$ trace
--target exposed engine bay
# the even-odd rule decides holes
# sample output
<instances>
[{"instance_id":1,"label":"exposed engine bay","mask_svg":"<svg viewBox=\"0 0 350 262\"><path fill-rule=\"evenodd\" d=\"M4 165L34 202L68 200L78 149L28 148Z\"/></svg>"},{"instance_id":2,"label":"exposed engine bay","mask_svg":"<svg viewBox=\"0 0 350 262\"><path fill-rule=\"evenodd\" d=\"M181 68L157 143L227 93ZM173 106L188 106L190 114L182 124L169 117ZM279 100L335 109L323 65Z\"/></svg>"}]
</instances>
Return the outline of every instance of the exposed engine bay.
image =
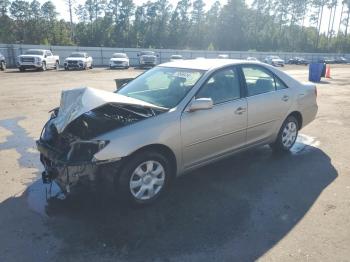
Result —
<instances>
[{"instance_id":1,"label":"exposed engine bay","mask_svg":"<svg viewBox=\"0 0 350 262\"><path fill-rule=\"evenodd\" d=\"M54 181L58 184L63 192L69 193L71 187L76 185L84 179L88 182L92 182L96 180L96 174L101 173L101 170L112 167L114 174L121 161L113 161L101 163L94 160L94 155L108 145L109 141L104 141L93 139L101 135L145 119L155 116L165 111L162 109L148 106L144 104L128 103L118 103L114 101L103 103L103 100L97 107L87 111L84 102L93 98L89 89L88 100L84 95L84 90L78 89L72 91L78 94L78 99L73 102L71 96L69 100L74 104L67 105L66 101L60 101L66 107L62 109L66 114L62 114L61 108L57 108L51 111L51 117L44 127L37 143L37 147L40 153L40 159L46 170L42 174L44 184ZM94 94L106 91L93 90ZM69 94L62 94L62 98L69 97ZM112 97L117 94L107 92ZM67 112L72 114L67 116ZM65 121L69 118L70 122Z\"/></svg>"}]
</instances>

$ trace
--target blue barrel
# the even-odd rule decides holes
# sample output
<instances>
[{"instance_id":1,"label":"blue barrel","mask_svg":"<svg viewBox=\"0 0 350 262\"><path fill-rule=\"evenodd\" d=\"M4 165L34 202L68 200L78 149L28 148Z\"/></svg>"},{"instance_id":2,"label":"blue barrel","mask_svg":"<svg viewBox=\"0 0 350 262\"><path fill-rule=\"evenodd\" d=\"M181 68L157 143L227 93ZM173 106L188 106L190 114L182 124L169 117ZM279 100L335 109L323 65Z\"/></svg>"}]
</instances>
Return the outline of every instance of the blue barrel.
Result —
<instances>
[{"instance_id":1,"label":"blue barrel","mask_svg":"<svg viewBox=\"0 0 350 262\"><path fill-rule=\"evenodd\" d=\"M309 81L314 82L320 82L321 80L322 73L324 68L324 64L322 63L310 63L309 68Z\"/></svg>"}]
</instances>

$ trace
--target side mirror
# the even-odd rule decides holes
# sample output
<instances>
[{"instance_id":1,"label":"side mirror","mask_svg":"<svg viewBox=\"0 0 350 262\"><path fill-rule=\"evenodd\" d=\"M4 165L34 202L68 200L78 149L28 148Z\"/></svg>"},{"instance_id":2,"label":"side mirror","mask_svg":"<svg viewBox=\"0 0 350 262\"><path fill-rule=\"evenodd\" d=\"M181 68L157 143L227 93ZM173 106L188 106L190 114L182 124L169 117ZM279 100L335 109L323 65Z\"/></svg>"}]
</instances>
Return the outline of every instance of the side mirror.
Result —
<instances>
[{"instance_id":1,"label":"side mirror","mask_svg":"<svg viewBox=\"0 0 350 262\"><path fill-rule=\"evenodd\" d=\"M187 112L194 112L200 110L205 110L212 109L213 107L213 100L210 98L201 98L193 100L188 108Z\"/></svg>"},{"instance_id":2,"label":"side mirror","mask_svg":"<svg viewBox=\"0 0 350 262\"><path fill-rule=\"evenodd\" d=\"M140 55L138 52L137 56L139 57Z\"/></svg>"},{"instance_id":3,"label":"side mirror","mask_svg":"<svg viewBox=\"0 0 350 262\"><path fill-rule=\"evenodd\" d=\"M47 55L45 53L44 57L47 58Z\"/></svg>"}]
</instances>

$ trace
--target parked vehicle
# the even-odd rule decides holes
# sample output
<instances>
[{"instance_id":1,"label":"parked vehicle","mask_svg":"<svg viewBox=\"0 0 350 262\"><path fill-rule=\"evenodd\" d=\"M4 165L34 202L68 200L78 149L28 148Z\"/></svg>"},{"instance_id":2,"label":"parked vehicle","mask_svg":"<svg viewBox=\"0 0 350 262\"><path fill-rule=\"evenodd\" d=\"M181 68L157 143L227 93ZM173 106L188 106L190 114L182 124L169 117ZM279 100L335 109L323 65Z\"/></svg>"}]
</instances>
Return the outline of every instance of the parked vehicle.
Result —
<instances>
[{"instance_id":1,"label":"parked vehicle","mask_svg":"<svg viewBox=\"0 0 350 262\"><path fill-rule=\"evenodd\" d=\"M347 64L349 62L348 59L347 59L344 57L339 57L335 59L335 63L340 64Z\"/></svg>"},{"instance_id":2,"label":"parked vehicle","mask_svg":"<svg viewBox=\"0 0 350 262\"><path fill-rule=\"evenodd\" d=\"M66 58L64 62L64 69L67 70L76 69L85 70L89 68L92 69L93 67L93 58L90 56L85 52L72 52L69 57Z\"/></svg>"},{"instance_id":3,"label":"parked vehicle","mask_svg":"<svg viewBox=\"0 0 350 262\"><path fill-rule=\"evenodd\" d=\"M283 67L285 63L285 61L278 56L267 56L264 60L264 62L273 66L281 66Z\"/></svg>"},{"instance_id":4,"label":"parked vehicle","mask_svg":"<svg viewBox=\"0 0 350 262\"><path fill-rule=\"evenodd\" d=\"M139 65L141 68L148 67L153 67L157 65L158 56L155 52L151 51L142 51L142 52L138 54L139 60Z\"/></svg>"},{"instance_id":5,"label":"parked vehicle","mask_svg":"<svg viewBox=\"0 0 350 262\"><path fill-rule=\"evenodd\" d=\"M170 61L172 62L180 60L184 60L183 56L181 55L173 55L170 57Z\"/></svg>"},{"instance_id":6,"label":"parked vehicle","mask_svg":"<svg viewBox=\"0 0 350 262\"><path fill-rule=\"evenodd\" d=\"M95 89L85 88L63 91L60 107L54 110L49 121L45 125L40 138L37 143L41 161L44 166L43 181L49 183L54 180L66 194L79 184L92 183L106 179L113 182L121 199L140 205L147 204L158 198L167 188L172 179L191 170L218 160L245 149L268 144L277 152L288 152L295 143L299 130L314 120L318 109L316 98L317 94L316 85L309 83L303 84L281 71L267 64L235 60L205 59L207 60L187 60L163 64L146 72L113 93Z\"/></svg>"},{"instance_id":7,"label":"parked vehicle","mask_svg":"<svg viewBox=\"0 0 350 262\"><path fill-rule=\"evenodd\" d=\"M30 49L26 51L24 55L19 55L17 61L17 65L18 69L22 72L26 70L27 69L36 69L40 70L45 71L50 68L53 69L59 69L59 67L60 61L59 56L53 55L51 51L50 50L36 49Z\"/></svg>"},{"instance_id":8,"label":"parked vehicle","mask_svg":"<svg viewBox=\"0 0 350 262\"><path fill-rule=\"evenodd\" d=\"M288 60L288 64L303 65L308 65L309 63L305 58L299 57L294 57Z\"/></svg>"},{"instance_id":9,"label":"parked vehicle","mask_svg":"<svg viewBox=\"0 0 350 262\"><path fill-rule=\"evenodd\" d=\"M247 57L246 60L248 61L252 61L259 62L259 60L257 58L253 57Z\"/></svg>"},{"instance_id":10,"label":"parked vehicle","mask_svg":"<svg viewBox=\"0 0 350 262\"><path fill-rule=\"evenodd\" d=\"M4 56L4 54L3 56L0 52L0 69L1 71L5 71L6 69L6 64L7 66L6 61L6 60Z\"/></svg>"},{"instance_id":11,"label":"parked vehicle","mask_svg":"<svg viewBox=\"0 0 350 262\"><path fill-rule=\"evenodd\" d=\"M229 59L229 55L225 54L219 54L218 57L220 59Z\"/></svg>"},{"instance_id":12,"label":"parked vehicle","mask_svg":"<svg viewBox=\"0 0 350 262\"><path fill-rule=\"evenodd\" d=\"M130 62L128 57L127 54L123 53L114 53L111 59L110 60L110 69L117 68L121 68L128 69L130 66Z\"/></svg>"},{"instance_id":13,"label":"parked vehicle","mask_svg":"<svg viewBox=\"0 0 350 262\"><path fill-rule=\"evenodd\" d=\"M318 62L320 63L331 64L335 64L335 60L334 58L324 57L322 58L320 58Z\"/></svg>"}]
</instances>

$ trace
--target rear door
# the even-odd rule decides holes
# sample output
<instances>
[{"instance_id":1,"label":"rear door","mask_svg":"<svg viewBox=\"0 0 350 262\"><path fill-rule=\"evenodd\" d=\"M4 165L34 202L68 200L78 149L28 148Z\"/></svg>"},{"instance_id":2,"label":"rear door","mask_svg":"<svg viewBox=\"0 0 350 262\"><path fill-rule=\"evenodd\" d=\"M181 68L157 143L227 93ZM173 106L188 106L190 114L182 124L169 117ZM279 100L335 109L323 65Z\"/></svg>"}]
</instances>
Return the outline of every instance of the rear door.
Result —
<instances>
[{"instance_id":1,"label":"rear door","mask_svg":"<svg viewBox=\"0 0 350 262\"><path fill-rule=\"evenodd\" d=\"M183 149L183 160L185 168L189 168L225 154L237 148L244 146L246 139L247 115L247 102L243 95L239 72L236 67L229 67L221 70L213 74L202 87L194 98L212 98L214 105L212 109L198 111L192 112L184 111L181 118L181 133Z\"/></svg>"},{"instance_id":2,"label":"rear door","mask_svg":"<svg viewBox=\"0 0 350 262\"><path fill-rule=\"evenodd\" d=\"M290 107L292 102L290 89L279 79L265 67L257 65L241 65L245 81L246 87L248 110L247 144L258 143L271 138L276 133L276 129L279 129Z\"/></svg>"},{"instance_id":3,"label":"rear door","mask_svg":"<svg viewBox=\"0 0 350 262\"><path fill-rule=\"evenodd\" d=\"M56 62L54 57L51 51L46 51L45 54L46 54L46 58L47 66L51 66L50 67L54 66Z\"/></svg>"}]
</instances>

